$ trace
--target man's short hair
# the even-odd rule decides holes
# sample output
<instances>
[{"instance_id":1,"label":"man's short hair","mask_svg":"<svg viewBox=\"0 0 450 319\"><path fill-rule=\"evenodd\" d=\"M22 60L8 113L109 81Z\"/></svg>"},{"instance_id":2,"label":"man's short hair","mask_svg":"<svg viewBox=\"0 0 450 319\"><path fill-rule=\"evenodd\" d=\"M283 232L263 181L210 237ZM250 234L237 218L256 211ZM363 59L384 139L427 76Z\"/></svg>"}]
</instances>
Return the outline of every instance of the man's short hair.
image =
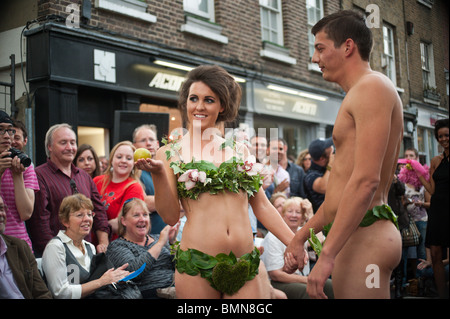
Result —
<instances>
[{"instance_id":1,"label":"man's short hair","mask_svg":"<svg viewBox=\"0 0 450 319\"><path fill-rule=\"evenodd\" d=\"M156 137L157 137L157 129L156 125L152 124L144 124L138 127L133 131L132 138L133 143L137 142L136 141L136 136L139 130L144 129L148 129L154 132Z\"/></svg>"},{"instance_id":2,"label":"man's short hair","mask_svg":"<svg viewBox=\"0 0 450 319\"><path fill-rule=\"evenodd\" d=\"M329 38L333 41L336 48L340 47L348 38L352 39L356 44L362 60L369 61L371 52L373 45L373 38L371 30L367 27L365 19L363 15L356 11L348 10L343 10L327 16L318 21L313 27L311 31L313 35L321 31L325 32Z\"/></svg>"}]
</instances>

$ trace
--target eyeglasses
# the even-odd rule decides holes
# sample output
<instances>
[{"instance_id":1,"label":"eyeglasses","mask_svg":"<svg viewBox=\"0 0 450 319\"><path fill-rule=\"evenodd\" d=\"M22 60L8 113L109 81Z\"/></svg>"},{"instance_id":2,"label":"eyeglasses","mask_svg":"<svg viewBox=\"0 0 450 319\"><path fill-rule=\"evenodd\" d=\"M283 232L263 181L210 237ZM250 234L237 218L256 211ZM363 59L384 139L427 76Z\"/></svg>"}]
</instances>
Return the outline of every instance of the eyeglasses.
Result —
<instances>
[{"instance_id":1,"label":"eyeglasses","mask_svg":"<svg viewBox=\"0 0 450 319\"><path fill-rule=\"evenodd\" d=\"M1 129L0 127L0 135L5 135L3 134L8 133L9 136L13 136L16 132L16 130L14 129Z\"/></svg>"},{"instance_id":2,"label":"eyeglasses","mask_svg":"<svg viewBox=\"0 0 450 319\"><path fill-rule=\"evenodd\" d=\"M142 139L136 142L137 143L147 143L145 142L153 143L157 141L156 139L150 138L144 138L146 139Z\"/></svg>"},{"instance_id":3,"label":"eyeglasses","mask_svg":"<svg viewBox=\"0 0 450 319\"><path fill-rule=\"evenodd\" d=\"M86 213L76 212L70 215L72 216L80 219L84 219L87 215L88 218L93 218L95 215L95 213L91 212Z\"/></svg>"}]
</instances>

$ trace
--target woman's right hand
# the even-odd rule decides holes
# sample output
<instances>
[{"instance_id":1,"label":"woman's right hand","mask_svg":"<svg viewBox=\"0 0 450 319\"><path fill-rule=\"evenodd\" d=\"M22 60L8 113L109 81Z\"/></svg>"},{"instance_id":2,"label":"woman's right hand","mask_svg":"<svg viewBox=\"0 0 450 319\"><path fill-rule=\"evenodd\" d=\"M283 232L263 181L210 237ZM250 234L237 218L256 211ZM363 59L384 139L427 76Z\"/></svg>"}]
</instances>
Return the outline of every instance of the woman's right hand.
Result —
<instances>
[{"instance_id":1,"label":"woman's right hand","mask_svg":"<svg viewBox=\"0 0 450 319\"><path fill-rule=\"evenodd\" d=\"M164 168L164 163L160 160L156 160L148 158L146 159L139 159L139 160L135 162L135 167L138 169L153 173L161 172Z\"/></svg>"},{"instance_id":2,"label":"woman's right hand","mask_svg":"<svg viewBox=\"0 0 450 319\"><path fill-rule=\"evenodd\" d=\"M100 279L102 286L106 286L106 285L118 282L120 280L130 274L130 272L126 270L125 270L128 266L130 264L126 263L120 267L116 269L112 268L108 270L104 273Z\"/></svg>"}]
</instances>

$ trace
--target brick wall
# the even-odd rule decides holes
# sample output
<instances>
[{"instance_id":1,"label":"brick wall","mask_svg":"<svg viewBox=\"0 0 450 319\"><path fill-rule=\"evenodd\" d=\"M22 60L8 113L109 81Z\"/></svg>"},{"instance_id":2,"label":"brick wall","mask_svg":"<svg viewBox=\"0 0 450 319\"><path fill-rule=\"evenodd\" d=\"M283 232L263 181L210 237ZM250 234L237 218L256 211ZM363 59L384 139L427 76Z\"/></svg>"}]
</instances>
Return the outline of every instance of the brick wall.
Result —
<instances>
[{"instance_id":1,"label":"brick wall","mask_svg":"<svg viewBox=\"0 0 450 319\"><path fill-rule=\"evenodd\" d=\"M306 1L282 1L282 8L284 35L284 46L290 50L290 56L298 60L296 65L290 65L266 59L260 57L261 43L261 32L260 9L258 1L215 1L215 22L223 27L222 35L227 36L229 42L225 45L180 32L180 26L184 23L183 0L175 0L147 1L148 6L147 11L157 17L157 23L148 23L118 14L95 8L92 0L92 11L89 26L95 27L114 32L119 36L124 35L151 42L157 45L178 50L185 50L185 53L205 57L213 62L218 60L262 73L306 83L334 90L340 91L337 85L324 81L321 75L316 72L308 71L309 54L306 21ZM65 7L74 1L54 0L38 0L39 8L39 15L56 14L66 16ZM324 0L325 15L339 10L339 0Z\"/></svg>"},{"instance_id":2,"label":"brick wall","mask_svg":"<svg viewBox=\"0 0 450 319\"><path fill-rule=\"evenodd\" d=\"M444 68L448 66L448 3L444 1L439 0L434 3L431 9L415 1L405 1L405 14L406 20L414 23L414 34L408 37L408 48L409 66L411 82L411 98L419 101L423 101L423 87L421 61L420 42L422 41L433 44L434 63L435 77L437 89L441 96L440 106L448 109L448 99L446 93L446 88Z\"/></svg>"}]
</instances>

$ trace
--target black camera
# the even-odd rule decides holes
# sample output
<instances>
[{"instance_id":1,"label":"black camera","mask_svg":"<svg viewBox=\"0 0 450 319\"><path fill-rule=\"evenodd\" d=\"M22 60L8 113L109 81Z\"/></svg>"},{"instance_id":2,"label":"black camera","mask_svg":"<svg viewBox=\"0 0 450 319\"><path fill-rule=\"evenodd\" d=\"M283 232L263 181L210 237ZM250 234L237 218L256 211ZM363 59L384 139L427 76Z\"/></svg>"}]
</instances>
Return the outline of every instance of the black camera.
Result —
<instances>
[{"instance_id":1,"label":"black camera","mask_svg":"<svg viewBox=\"0 0 450 319\"><path fill-rule=\"evenodd\" d=\"M11 154L7 157L13 158L16 156L20 159L20 163L25 167L26 167L30 166L32 162L31 160L26 154L19 150L14 148L10 148L9 151Z\"/></svg>"}]
</instances>

